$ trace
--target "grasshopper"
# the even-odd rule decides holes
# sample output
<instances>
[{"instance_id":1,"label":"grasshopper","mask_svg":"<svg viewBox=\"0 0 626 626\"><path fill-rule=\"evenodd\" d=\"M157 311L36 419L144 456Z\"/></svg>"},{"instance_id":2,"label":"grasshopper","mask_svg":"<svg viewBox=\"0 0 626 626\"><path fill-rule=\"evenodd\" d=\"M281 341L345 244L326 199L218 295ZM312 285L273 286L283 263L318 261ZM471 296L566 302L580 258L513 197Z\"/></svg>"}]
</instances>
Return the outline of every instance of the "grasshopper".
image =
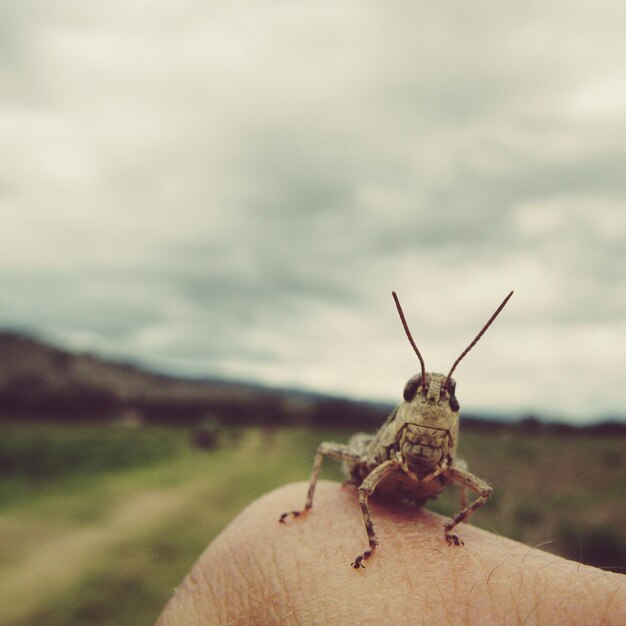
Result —
<instances>
[{"instance_id":1,"label":"grasshopper","mask_svg":"<svg viewBox=\"0 0 626 626\"><path fill-rule=\"evenodd\" d=\"M284 513L279 517L279 523L285 523L288 517L297 517L311 509L315 490L324 456L343 461L349 478L348 483L358 487L359 500L370 548L357 556L351 564L355 569L364 568L363 562L371 557L379 543L374 528L367 500L374 492L385 498L421 506L430 498L436 497L452 482L461 486L461 509L457 515L444 524L444 537L448 545L460 546L464 543L451 531L487 501L493 490L485 481L467 471L467 464L456 456L459 428L459 404L455 395L456 384L452 375L457 366L483 335L513 295L511 291L474 339L455 361L447 375L426 372L425 363L412 337L396 292L392 293L405 333L420 362L421 371L409 379L404 388L404 401L397 406L374 435L359 433L351 437L347 445L325 442L320 444L315 458L304 510ZM465 492L467 488L479 495L472 503L467 504Z\"/></svg>"}]
</instances>

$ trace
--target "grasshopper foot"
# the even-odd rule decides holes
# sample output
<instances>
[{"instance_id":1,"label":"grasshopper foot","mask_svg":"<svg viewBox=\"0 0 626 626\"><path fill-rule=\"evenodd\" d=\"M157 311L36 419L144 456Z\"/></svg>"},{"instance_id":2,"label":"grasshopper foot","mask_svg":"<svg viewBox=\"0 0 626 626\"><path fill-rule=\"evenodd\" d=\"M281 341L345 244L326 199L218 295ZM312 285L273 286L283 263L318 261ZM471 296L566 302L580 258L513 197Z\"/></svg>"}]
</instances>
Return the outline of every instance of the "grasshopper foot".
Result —
<instances>
[{"instance_id":1,"label":"grasshopper foot","mask_svg":"<svg viewBox=\"0 0 626 626\"><path fill-rule=\"evenodd\" d=\"M448 546L454 545L455 546L460 546L464 545L464 543L457 535L451 534L446 533L445 537L446 541L448 544Z\"/></svg>"},{"instance_id":2,"label":"grasshopper foot","mask_svg":"<svg viewBox=\"0 0 626 626\"><path fill-rule=\"evenodd\" d=\"M362 562L370 558L372 554L372 551L368 550L369 551L366 551L362 554L357 556L353 562L352 561L351 565L354 569L365 568L365 567Z\"/></svg>"},{"instance_id":3,"label":"grasshopper foot","mask_svg":"<svg viewBox=\"0 0 626 626\"><path fill-rule=\"evenodd\" d=\"M365 560L369 559L372 555L378 544L377 538L372 538L370 541L370 549L355 558L351 565L354 569L365 568L362 562Z\"/></svg>"},{"instance_id":4,"label":"grasshopper foot","mask_svg":"<svg viewBox=\"0 0 626 626\"><path fill-rule=\"evenodd\" d=\"M278 521L282 524L285 524L287 519L290 517L296 518L298 517L308 509L305 509L305 511L296 511L296 510L284 513L282 513Z\"/></svg>"}]
</instances>

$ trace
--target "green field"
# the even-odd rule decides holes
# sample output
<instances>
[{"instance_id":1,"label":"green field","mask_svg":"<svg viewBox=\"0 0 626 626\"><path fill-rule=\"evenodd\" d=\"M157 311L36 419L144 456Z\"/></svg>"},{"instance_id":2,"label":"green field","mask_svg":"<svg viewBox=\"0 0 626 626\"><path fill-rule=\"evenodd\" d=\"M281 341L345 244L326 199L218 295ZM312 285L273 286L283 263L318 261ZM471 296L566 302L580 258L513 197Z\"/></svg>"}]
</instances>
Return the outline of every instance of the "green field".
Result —
<instances>
[{"instance_id":1,"label":"green field","mask_svg":"<svg viewBox=\"0 0 626 626\"><path fill-rule=\"evenodd\" d=\"M219 448L207 452L191 446L189 430L150 426L133 430L123 426L63 426L2 424L0 430L0 584L5 600L0 605L0 625L152 624L178 583L206 545L234 515L260 494L284 483L308 478L314 452L320 440L344 441L349 433L306 430L262 430L253 428L221 432ZM623 531L626 495L626 460L624 439L536 433L527 435L512 429L492 434L462 433L461 451L475 473L491 482L496 490L491 501L472 518L474 524L533 545L550 541L542 548L571 558L621 571L626 565L626 538ZM455 511L458 496L453 490L429 506L444 515ZM342 479L338 465L328 461L323 477Z\"/></svg>"}]
</instances>

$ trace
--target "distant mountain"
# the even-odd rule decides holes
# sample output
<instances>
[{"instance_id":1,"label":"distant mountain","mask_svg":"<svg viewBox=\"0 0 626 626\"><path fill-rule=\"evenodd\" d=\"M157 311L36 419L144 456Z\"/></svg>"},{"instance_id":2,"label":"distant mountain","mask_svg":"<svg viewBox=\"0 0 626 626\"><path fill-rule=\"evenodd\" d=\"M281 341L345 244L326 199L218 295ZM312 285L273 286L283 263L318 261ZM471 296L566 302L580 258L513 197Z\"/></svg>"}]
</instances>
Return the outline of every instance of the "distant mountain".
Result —
<instances>
[{"instance_id":1,"label":"distant mountain","mask_svg":"<svg viewBox=\"0 0 626 626\"><path fill-rule=\"evenodd\" d=\"M66 419L101 420L133 412L148 421L196 421L209 417L236 423L296 423L337 424L337 415L344 424L379 424L392 407L340 399L292 390L269 389L257 385L217 380L190 380L150 373L128 364L108 361L90 354L79 354L57 348L32 337L5 331L0 333L0 415L42 419Z\"/></svg>"},{"instance_id":2,"label":"distant mountain","mask_svg":"<svg viewBox=\"0 0 626 626\"><path fill-rule=\"evenodd\" d=\"M394 406L340 398L296 390L272 389L258 385L220 380L191 380L151 373L129 364L113 362L88 354L75 353L52 346L38 339L14 332L0 331L0 419L107 421L116 419L177 424L196 423L209 419L225 424L304 425L342 427L373 432L383 421ZM553 431L575 431L622 436L626 434L626 425L621 419L578 428L564 424L551 424L531 415L517 422L489 419L463 414L464 430L487 430L516 429L528 432L549 429Z\"/></svg>"}]
</instances>

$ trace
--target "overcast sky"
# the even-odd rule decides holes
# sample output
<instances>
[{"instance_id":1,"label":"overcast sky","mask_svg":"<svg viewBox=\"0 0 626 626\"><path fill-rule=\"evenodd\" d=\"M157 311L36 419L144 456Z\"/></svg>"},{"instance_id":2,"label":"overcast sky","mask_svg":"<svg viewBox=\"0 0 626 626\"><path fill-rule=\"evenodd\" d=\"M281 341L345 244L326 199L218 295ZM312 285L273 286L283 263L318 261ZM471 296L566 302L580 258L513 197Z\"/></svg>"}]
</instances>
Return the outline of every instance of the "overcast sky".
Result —
<instances>
[{"instance_id":1,"label":"overcast sky","mask_svg":"<svg viewBox=\"0 0 626 626\"><path fill-rule=\"evenodd\" d=\"M420 367L405 337L390 294L396 289L428 370L445 373L511 288L516 293L489 331L455 371L462 410L533 411L564 419L584 420L624 413L626 352L626 4L622 0L517 2L342 2L159 0L2 0L0 18L0 326L31 331L66 346L124 358L172 373L231 378L397 402L406 379Z\"/></svg>"}]
</instances>

